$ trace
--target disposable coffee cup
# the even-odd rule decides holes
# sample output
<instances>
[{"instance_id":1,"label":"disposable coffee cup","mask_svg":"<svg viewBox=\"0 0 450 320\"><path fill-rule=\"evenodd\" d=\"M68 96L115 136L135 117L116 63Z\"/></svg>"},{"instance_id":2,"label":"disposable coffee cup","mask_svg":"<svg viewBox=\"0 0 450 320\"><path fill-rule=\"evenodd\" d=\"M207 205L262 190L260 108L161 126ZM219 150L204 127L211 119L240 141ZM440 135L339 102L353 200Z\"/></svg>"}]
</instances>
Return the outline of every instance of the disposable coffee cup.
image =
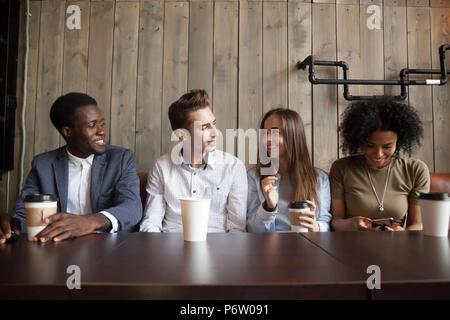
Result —
<instances>
[{"instance_id":1,"label":"disposable coffee cup","mask_svg":"<svg viewBox=\"0 0 450 320\"><path fill-rule=\"evenodd\" d=\"M206 239L208 226L210 207L211 199L203 198L180 198L181 207L182 219L184 238L185 241L205 241Z\"/></svg>"},{"instance_id":2,"label":"disposable coffee cup","mask_svg":"<svg viewBox=\"0 0 450 320\"><path fill-rule=\"evenodd\" d=\"M448 233L450 212L450 198L447 193L421 193L419 197L419 202L421 209L422 220L423 226L423 234L428 236L432 236L447 237Z\"/></svg>"},{"instance_id":3,"label":"disposable coffee cup","mask_svg":"<svg viewBox=\"0 0 450 320\"><path fill-rule=\"evenodd\" d=\"M28 236L28 240L32 241L34 237L46 227L45 220L48 217L56 213L57 211L57 203L58 199L56 195L48 194L32 194L25 197L24 201L26 224Z\"/></svg>"},{"instance_id":4,"label":"disposable coffee cup","mask_svg":"<svg viewBox=\"0 0 450 320\"><path fill-rule=\"evenodd\" d=\"M298 225L300 224L299 217L301 214L301 212L306 212L310 211L310 208L307 202L299 201L294 201L289 204L288 208L288 212L291 225L291 231L294 232L308 232L308 228Z\"/></svg>"}]
</instances>

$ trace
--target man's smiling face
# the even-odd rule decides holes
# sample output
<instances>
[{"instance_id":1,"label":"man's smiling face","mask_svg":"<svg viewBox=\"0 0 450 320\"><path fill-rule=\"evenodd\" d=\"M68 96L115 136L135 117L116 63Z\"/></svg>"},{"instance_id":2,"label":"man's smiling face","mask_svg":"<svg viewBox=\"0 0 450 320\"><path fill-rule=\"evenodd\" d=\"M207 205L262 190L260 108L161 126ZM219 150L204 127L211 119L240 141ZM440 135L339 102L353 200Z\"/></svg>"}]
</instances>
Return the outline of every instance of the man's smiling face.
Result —
<instances>
[{"instance_id":1,"label":"man's smiling face","mask_svg":"<svg viewBox=\"0 0 450 320\"><path fill-rule=\"evenodd\" d=\"M63 127L63 132L66 138L69 152L78 157L85 158L92 154L98 155L105 153L106 137L105 121L100 110L96 105L89 105L78 108L75 112L74 124L72 128L67 126Z\"/></svg>"}]
</instances>

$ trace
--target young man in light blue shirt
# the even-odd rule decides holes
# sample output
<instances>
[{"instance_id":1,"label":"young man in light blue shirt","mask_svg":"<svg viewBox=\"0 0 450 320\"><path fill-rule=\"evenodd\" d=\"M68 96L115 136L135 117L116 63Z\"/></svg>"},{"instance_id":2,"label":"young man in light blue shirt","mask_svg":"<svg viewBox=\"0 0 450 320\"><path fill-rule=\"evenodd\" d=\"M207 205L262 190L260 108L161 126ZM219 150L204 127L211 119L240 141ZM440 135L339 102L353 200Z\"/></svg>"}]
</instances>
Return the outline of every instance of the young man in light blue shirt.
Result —
<instances>
[{"instance_id":1,"label":"young man in light blue shirt","mask_svg":"<svg viewBox=\"0 0 450 320\"><path fill-rule=\"evenodd\" d=\"M180 198L190 197L199 198L211 198L211 203L208 227L208 232L244 232L246 225L247 186L246 169L242 161L230 154L216 149L218 133L216 126L216 119L210 107L209 97L205 90L192 90L182 96L169 107L169 117L172 129L182 142L169 153L159 158L149 173L147 184L147 200L144 212L144 217L140 225L140 231L149 232L183 232L182 226Z\"/></svg>"}]
</instances>

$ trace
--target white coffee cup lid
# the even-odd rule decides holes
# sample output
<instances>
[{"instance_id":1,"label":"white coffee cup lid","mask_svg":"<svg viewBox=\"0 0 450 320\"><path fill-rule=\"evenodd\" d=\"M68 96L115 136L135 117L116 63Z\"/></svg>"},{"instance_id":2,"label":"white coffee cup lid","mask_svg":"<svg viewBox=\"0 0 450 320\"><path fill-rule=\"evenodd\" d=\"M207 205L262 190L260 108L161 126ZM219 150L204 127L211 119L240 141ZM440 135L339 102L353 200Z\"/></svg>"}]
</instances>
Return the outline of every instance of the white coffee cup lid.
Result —
<instances>
[{"instance_id":1,"label":"white coffee cup lid","mask_svg":"<svg viewBox=\"0 0 450 320\"><path fill-rule=\"evenodd\" d=\"M434 192L430 192L428 193L420 193L419 198L419 199L424 200L428 200L445 201L450 201L450 198L447 193Z\"/></svg>"}]
</instances>

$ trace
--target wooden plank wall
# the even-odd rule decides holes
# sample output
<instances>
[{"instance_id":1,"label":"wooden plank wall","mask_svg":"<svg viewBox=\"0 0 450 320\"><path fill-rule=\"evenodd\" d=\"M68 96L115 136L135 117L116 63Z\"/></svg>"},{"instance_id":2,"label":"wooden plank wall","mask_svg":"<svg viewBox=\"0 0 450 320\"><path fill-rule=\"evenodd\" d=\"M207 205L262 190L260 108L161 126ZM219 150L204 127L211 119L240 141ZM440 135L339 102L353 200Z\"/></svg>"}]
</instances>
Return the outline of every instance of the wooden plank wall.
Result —
<instances>
[{"instance_id":1,"label":"wooden plank wall","mask_svg":"<svg viewBox=\"0 0 450 320\"><path fill-rule=\"evenodd\" d=\"M263 113L275 107L289 107L299 112L304 120L308 144L315 165L325 170L341 155L337 132L338 122L348 103L342 96L342 86L310 86L306 72L297 70L294 64L312 53L316 58L345 61L350 65L350 78L383 79L397 79L399 71L404 67L419 68L439 68L438 45L450 42L450 0L226 0L222 1L200 0L77 0L33 0L31 4L26 123L25 170L27 174L33 155L59 147L63 142L49 121L49 107L59 95L71 91L86 92L96 98L108 124L110 142L129 148L135 152L138 171L147 171L159 155L169 151L173 144L167 114L168 106L189 88L204 88L209 92L218 124L224 135L227 128L257 128ZM426 162L431 171L450 172L450 125L450 85L439 87L413 87L408 90L408 101L417 108L424 123L425 132L423 146L413 155ZM3 175L0 184L0 212L10 211L18 194L20 175L19 167L22 133L19 125L22 106L25 35L25 19L20 22L18 97L15 160L15 169ZM351 86L350 94L399 94L399 87ZM81 11L81 29L69 30L65 21L72 15L66 12L69 5L77 5ZM381 14L379 28L367 28L367 20L373 13L373 6L377 6ZM339 69L317 67L317 75L325 77L342 76ZM22 0L22 12L26 2Z\"/></svg>"},{"instance_id":2,"label":"wooden plank wall","mask_svg":"<svg viewBox=\"0 0 450 320\"><path fill-rule=\"evenodd\" d=\"M435 171L450 172L450 149L449 140L450 136L449 115L450 86L432 87L433 124L434 150ZM436 48L445 43L450 43L450 6L448 0L431 0L432 7L430 8L431 22L431 47ZM437 50L431 50L432 68L439 68L439 56ZM450 69L450 59L446 59L446 66Z\"/></svg>"}]
</instances>

